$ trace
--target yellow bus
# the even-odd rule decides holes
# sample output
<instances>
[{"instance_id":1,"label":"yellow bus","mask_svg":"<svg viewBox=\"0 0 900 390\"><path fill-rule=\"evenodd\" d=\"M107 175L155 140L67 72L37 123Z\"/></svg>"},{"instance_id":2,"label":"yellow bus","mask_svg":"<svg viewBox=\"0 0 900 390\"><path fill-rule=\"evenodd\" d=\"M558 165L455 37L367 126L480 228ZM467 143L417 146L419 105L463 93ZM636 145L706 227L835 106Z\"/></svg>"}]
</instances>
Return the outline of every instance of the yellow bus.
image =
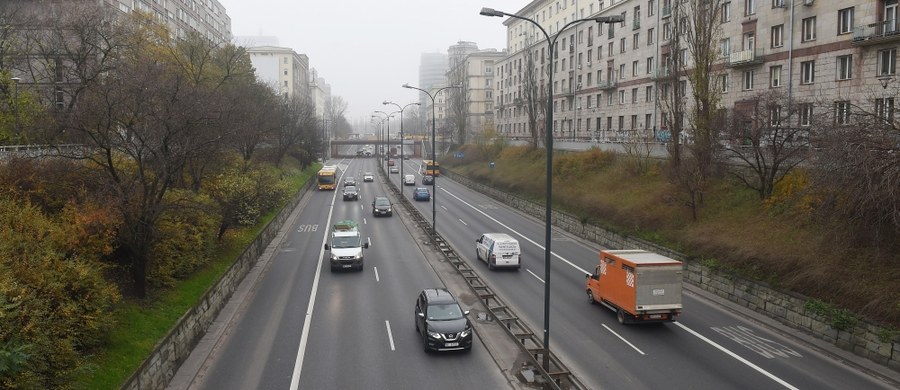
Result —
<instances>
[{"instance_id":1,"label":"yellow bus","mask_svg":"<svg viewBox=\"0 0 900 390\"><path fill-rule=\"evenodd\" d=\"M440 166L437 161L429 160L423 160L423 175L431 175L436 177L440 175Z\"/></svg>"},{"instance_id":2,"label":"yellow bus","mask_svg":"<svg viewBox=\"0 0 900 390\"><path fill-rule=\"evenodd\" d=\"M337 172L337 166L331 165L323 166L317 174L317 184L318 190L336 190Z\"/></svg>"}]
</instances>

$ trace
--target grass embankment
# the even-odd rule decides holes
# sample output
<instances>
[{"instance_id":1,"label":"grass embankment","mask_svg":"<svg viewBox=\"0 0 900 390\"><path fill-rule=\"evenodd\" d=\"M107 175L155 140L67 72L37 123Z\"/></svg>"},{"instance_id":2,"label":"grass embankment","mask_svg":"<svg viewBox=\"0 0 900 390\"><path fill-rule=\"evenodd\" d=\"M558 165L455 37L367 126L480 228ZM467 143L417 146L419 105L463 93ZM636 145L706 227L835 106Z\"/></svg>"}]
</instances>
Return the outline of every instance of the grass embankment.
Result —
<instances>
[{"instance_id":1,"label":"grass embankment","mask_svg":"<svg viewBox=\"0 0 900 390\"><path fill-rule=\"evenodd\" d=\"M87 373L78 381L77 388L92 389L118 389L151 353L157 342L164 337L184 313L194 306L207 291L237 259L265 226L281 211L279 207L262 216L258 224L252 227L237 229L228 232L210 262L192 276L176 283L171 289L155 292L152 297L144 301L129 299L124 301L115 311L116 325L110 333L107 346L97 354L90 364L94 369ZM315 165L301 172L297 170L286 177L294 191L298 190L314 175L319 166Z\"/></svg>"},{"instance_id":2,"label":"grass embankment","mask_svg":"<svg viewBox=\"0 0 900 390\"><path fill-rule=\"evenodd\" d=\"M554 159L553 203L555 208L577 216L582 220L626 235L636 236L677 250L716 269L765 282L775 287L797 292L828 303L818 305L816 310L825 314L848 315L842 308L895 329L900 328L900 259L896 242L892 247L873 247L847 241L841 222L823 222L813 216L813 204L796 189L804 183L801 177L790 177L783 182L769 201L761 202L756 193L727 176L714 180L706 192L697 221L692 221L690 212L676 189L666 180L663 162L639 162L624 155L592 150L588 152L557 154ZM465 159L445 159L444 166L469 177L541 202L545 193L546 154L541 150L530 151L520 147L505 147L490 160L480 157L481 153L473 148L466 150ZM495 168L489 168L488 160L495 162Z\"/></svg>"}]
</instances>

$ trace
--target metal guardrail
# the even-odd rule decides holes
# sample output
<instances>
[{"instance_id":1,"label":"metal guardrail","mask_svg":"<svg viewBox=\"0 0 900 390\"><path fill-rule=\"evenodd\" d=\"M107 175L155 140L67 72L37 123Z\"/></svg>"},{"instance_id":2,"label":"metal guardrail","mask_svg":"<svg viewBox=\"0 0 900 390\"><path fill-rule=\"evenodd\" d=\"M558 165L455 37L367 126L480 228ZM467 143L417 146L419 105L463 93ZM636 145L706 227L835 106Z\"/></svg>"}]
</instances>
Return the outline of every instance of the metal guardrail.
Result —
<instances>
[{"instance_id":1,"label":"metal guardrail","mask_svg":"<svg viewBox=\"0 0 900 390\"><path fill-rule=\"evenodd\" d=\"M418 226L430 236L432 243L454 267L465 280L470 288L488 309L493 317L517 343L521 350L529 355L533 369L540 373L550 388L560 390L579 390L588 389L565 365L552 351L545 351L542 340L493 290L464 259L460 257L444 239L437 233L431 235L432 225L412 204L406 197L400 196L400 192L392 181L388 180L388 185L395 196L408 212ZM549 369L545 370L542 364L545 354L549 360ZM383 168L379 169L384 174Z\"/></svg>"}]
</instances>

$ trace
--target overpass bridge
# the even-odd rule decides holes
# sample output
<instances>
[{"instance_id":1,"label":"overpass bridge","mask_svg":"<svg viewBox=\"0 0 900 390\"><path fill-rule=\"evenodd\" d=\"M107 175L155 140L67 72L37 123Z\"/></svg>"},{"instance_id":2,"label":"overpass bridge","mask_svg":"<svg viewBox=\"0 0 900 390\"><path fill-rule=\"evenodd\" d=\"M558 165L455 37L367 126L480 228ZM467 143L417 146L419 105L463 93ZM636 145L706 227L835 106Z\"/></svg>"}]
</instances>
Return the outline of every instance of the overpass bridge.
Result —
<instances>
[{"instance_id":1,"label":"overpass bridge","mask_svg":"<svg viewBox=\"0 0 900 390\"><path fill-rule=\"evenodd\" d=\"M330 156L341 157L355 157L357 148L349 148L346 146L362 146L371 145L376 146L376 156L384 145L389 149L400 145L400 140L381 140L343 139L341 140L334 139L329 140L330 146ZM423 147L421 141L413 140L402 140L404 151L409 151L412 147L412 154L403 154L416 158L423 158Z\"/></svg>"}]
</instances>

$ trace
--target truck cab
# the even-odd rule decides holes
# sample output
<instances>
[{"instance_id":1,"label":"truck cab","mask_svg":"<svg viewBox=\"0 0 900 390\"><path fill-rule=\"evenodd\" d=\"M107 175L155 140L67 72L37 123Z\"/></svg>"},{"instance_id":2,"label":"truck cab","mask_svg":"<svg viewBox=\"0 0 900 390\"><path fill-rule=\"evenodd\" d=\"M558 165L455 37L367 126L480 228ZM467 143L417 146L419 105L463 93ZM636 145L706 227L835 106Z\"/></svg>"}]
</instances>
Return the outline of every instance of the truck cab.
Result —
<instances>
[{"instance_id":1,"label":"truck cab","mask_svg":"<svg viewBox=\"0 0 900 390\"><path fill-rule=\"evenodd\" d=\"M350 269L363 270L364 264L364 254L363 250L368 248L368 242L363 241L355 221L350 220L338 221L333 226L329 242L325 244L325 250L330 251L330 266L332 273L339 270Z\"/></svg>"}]
</instances>

